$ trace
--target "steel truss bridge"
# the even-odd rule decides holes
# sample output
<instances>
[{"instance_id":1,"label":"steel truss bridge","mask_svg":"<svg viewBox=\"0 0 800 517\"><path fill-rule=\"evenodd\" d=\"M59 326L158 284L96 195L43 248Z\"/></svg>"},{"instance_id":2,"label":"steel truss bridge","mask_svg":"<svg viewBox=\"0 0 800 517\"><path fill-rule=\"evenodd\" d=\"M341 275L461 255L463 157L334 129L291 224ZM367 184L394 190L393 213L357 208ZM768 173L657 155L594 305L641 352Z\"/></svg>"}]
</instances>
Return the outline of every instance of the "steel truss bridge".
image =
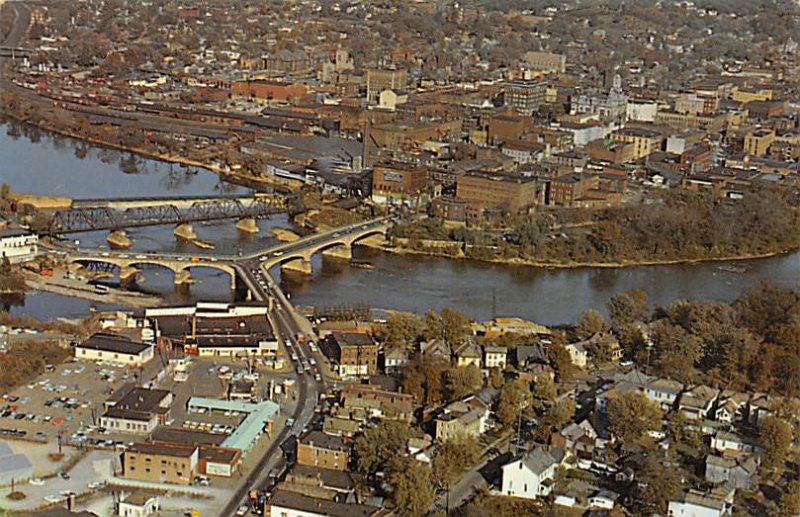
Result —
<instances>
[{"instance_id":1,"label":"steel truss bridge","mask_svg":"<svg viewBox=\"0 0 800 517\"><path fill-rule=\"evenodd\" d=\"M251 199L233 198L220 198L195 201L190 204L176 202L138 206L132 206L123 209L110 206L84 206L56 211L51 218L47 233L53 235L129 228L162 225L176 225L194 222L231 219L262 218L285 211L283 199L271 197L255 197Z\"/></svg>"}]
</instances>

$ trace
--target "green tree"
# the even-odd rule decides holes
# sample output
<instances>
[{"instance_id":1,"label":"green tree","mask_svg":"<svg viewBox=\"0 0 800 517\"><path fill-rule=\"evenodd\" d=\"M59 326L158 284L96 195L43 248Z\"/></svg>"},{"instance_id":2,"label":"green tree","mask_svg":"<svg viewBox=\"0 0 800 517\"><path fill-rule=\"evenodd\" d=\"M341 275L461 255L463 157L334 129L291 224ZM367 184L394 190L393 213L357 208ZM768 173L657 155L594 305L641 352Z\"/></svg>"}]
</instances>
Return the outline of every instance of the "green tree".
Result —
<instances>
[{"instance_id":1,"label":"green tree","mask_svg":"<svg viewBox=\"0 0 800 517\"><path fill-rule=\"evenodd\" d=\"M517 379L509 381L505 384L501 391L497 407L496 414L499 422L505 426L515 425L517 422L521 411L523 419L528 418L532 413L533 404L532 395L529 383L521 379Z\"/></svg>"},{"instance_id":2,"label":"green tree","mask_svg":"<svg viewBox=\"0 0 800 517\"><path fill-rule=\"evenodd\" d=\"M424 516L436 499L430 467L425 463L412 459L405 458L397 461L391 472L389 479L392 489L392 500L395 507L401 515Z\"/></svg>"},{"instance_id":3,"label":"green tree","mask_svg":"<svg viewBox=\"0 0 800 517\"><path fill-rule=\"evenodd\" d=\"M770 468L779 467L783 465L787 458L793 441L793 434L791 425L781 418L773 416L767 416L763 422L760 431L760 440L765 452L765 466Z\"/></svg>"},{"instance_id":4,"label":"green tree","mask_svg":"<svg viewBox=\"0 0 800 517\"><path fill-rule=\"evenodd\" d=\"M661 428L662 411L658 405L648 400L644 394L632 391L625 393L619 397L609 400L607 407L608 425L610 431L624 443L632 444L641 439L648 431L657 430Z\"/></svg>"},{"instance_id":5,"label":"green tree","mask_svg":"<svg viewBox=\"0 0 800 517\"><path fill-rule=\"evenodd\" d=\"M600 313L593 309L588 309L582 313L577 321L575 330L578 338L584 340L599 332L604 332L610 330L610 325Z\"/></svg>"}]
</instances>

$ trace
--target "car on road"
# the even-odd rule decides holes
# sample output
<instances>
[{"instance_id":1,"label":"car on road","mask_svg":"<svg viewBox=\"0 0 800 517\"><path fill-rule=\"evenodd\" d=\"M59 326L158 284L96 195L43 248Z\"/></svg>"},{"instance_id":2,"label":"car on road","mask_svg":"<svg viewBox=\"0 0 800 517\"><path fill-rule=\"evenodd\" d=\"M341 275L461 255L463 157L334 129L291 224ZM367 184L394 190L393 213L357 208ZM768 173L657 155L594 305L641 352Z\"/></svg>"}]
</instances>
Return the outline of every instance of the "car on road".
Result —
<instances>
[{"instance_id":1,"label":"car on road","mask_svg":"<svg viewBox=\"0 0 800 517\"><path fill-rule=\"evenodd\" d=\"M66 499L65 498L65 497L61 495L49 495L44 497L44 500L49 503L58 503Z\"/></svg>"},{"instance_id":2,"label":"car on road","mask_svg":"<svg viewBox=\"0 0 800 517\"><path fill-rule=\"evenodd\" d=\"M319 372L315 374L315 379L317 382L321 382L322 378Z\"/></svg>"},{"instance_id":3,"label":"car on road","mask_svg":"<svg viewBox=\"0 0 800 517\"><path fill-rule=\"evenodd\" d=\"M45 480L41 478L32 478L29 480L29 484L36 486L42 486L45 484Z\"/></svg>"},{"instance_id":4,"label":"car on road","mask_svg":"<svg viewBox=\"0 0 800 517\"><path fill-rule=\"evenodd\" d=\"M69 480L70 478L70 474L64 471L63 471L59 473L59 475L60 477L65 480Z\"/></svg>"},{"instance_id":5,"label":"car on road","mask_svg":"<svg viewBox=\"0 0 800 517\"><path fill-rule=\"evenodd\" d=\"M236 516L242 516L246 515L249 511L250 510L249 506L245 505L243 505L238 508L236 512Z\"/></svg>"}]
</instances>

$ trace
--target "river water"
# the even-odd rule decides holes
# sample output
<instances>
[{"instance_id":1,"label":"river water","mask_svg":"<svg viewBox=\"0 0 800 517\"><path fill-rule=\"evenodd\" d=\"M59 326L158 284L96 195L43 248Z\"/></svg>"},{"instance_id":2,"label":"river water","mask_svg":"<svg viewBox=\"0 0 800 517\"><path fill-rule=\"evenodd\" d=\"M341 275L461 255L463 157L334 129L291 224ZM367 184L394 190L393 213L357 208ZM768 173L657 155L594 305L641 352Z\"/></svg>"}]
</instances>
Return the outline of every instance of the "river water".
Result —
<instances>
[{"instance_id":1,"label":"river water","mask_svg":"<svg viewBox=\"0 0 800 517\"><path fill-rule=\"evenodd\" d=\"M359 269L314 258L314 274L308 278L288 277L281 282L297 304L317 306L364 303L375 307L423 312L448 307L461 310L478 319L496 316L519 316L548 324L571 322L584 310L591 307L602 310L608 297L631 288L644 288L653 305L666 305L679 298L690 298L729 301L765 279L788 287L800 284L800 253L735 264L745 271L734 273L722 264L656 266L615 269L548 269L498 265L425 257L399 256L358 248L356 257L370 260L375 269ZM131 173L130 155L82 145L66 138L32 134L6 124L0 126L0 180L8 182L14 191L67 196L75 198L201 195L226 192L247 193L247 189L222 183L209 171L192 171L151 160L136 159L137 172ZM163 294L171 301L198 299L231 300L226 275L208 269L192 272L198 282L185 293L173 293L171 273L156 269L143 271L138 282L142 290ZM258 222L263 232L253 237L244 236L229 222L194 225L199 237L214 244L217 251L229 254L263 247L276 242L268 230L273 227L291 228L291 223L283 216ZM44 318L84 315L91 304L41 292L27 295L24 304L10 307L12 312ZM185 251L198 254L211 253L174 239L171 226L129 230L136 251ZM87 247L105 247L105 232L71 236Z\"/></svg>"}]
</instances>

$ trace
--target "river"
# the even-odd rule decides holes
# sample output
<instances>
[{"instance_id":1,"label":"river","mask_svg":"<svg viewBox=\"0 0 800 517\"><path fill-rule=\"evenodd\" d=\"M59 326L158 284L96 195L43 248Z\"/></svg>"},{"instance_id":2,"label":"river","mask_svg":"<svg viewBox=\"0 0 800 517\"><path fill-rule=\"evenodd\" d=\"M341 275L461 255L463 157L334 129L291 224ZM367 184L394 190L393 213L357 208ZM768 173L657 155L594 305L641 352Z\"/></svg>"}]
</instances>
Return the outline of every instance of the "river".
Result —
<instances>
[{"instance_id":1,"label":"river","mask_svg":"<svg viewBox=\"0 0 800 517\"><path fill-rule=\"evenodd\" d=\"M281 282L298 305L325 306L343 304L366 303L374 307L423 312L430 309L453 308L482 319L498 316L518 316L549 324L571 322L586 308L603 309L608 297L631 288L644 288L653 305L666 305L679 298L690 298L729 301L765 279L788 287L800 284L800 252L768 259L737 262L744 272L731 272L714 263L605 269L546 269L488 264L439 258L393 255L359 248L354 255L371 261L375 269L362 269L325 262L314 256L314 274L307 279L287 278ZM13 191L70 196L76 198L127 196L201 195L223 192L247 193L246 189L222 183L210 171L192 171L151 160L136 159L136 173L131 173L130 162L121 168L121 162L130 159L128 154L84 146L72 140L48 135L27 134L7 124L0 126L0 180L8 182ZM165 294L170 302L201 299L227 300L231 297L224 274L200 270L188 293L173 293L170 273L156 269L144 271L139 283L143 290ZM275 242L268 230L272 227L292 228L284 215L259 222L262 232L253 238L241 235L229 221L195 226L199 238L212 242L220 253L253 250ZM63 297L33 292L22 305L11 306L12 312L44 318L81 315L92 305L87 302L68 303ZM199 254L207 253L189 244L180 244L173 238L170 226L130 230L135 250L152 251L184 250ZM96 247L105 246L105 233L73 235L84 246Z\"/></svg>"}]
</instances>

